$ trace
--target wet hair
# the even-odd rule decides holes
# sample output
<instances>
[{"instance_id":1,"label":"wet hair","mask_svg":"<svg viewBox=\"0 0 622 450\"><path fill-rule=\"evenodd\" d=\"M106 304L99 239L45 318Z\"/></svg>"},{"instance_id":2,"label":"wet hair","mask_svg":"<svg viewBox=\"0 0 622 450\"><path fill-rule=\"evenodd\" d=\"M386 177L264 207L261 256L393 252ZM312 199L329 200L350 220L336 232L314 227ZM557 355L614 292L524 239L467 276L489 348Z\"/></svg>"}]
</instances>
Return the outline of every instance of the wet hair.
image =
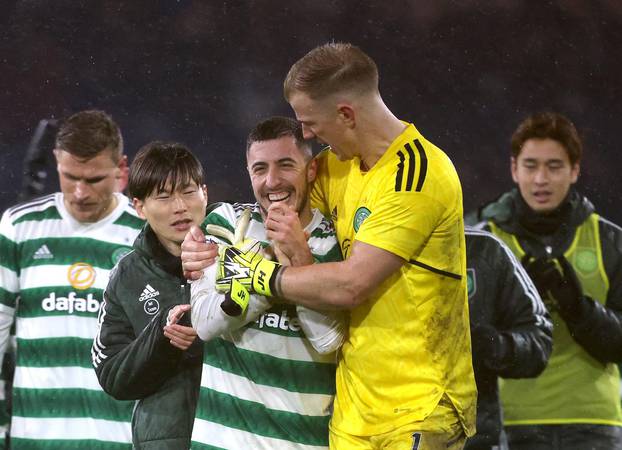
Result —
<instances>
[{"instance_id":1,"label":"wet hair","mask_svg":"<svg viewBox=\"0 0 622 450\"><path fill-rule=\"evenodd\" d=\"M247 156L252 144L256 142L261 142L276 139L285 136L290 136L294 138L297 147L302 153L306 162L312 159L312 150L311 143L303 138L302 126L299 122L291 118L278 116L274 116L260 122L252 129L247 138L246 150Z\"/></svg>"},{"instance_id":2,"label":"wet hair","mask_svg":"<svg viewBox=\"0 0 622 450\"><path fill-rule=\"evenodd\" d=\"M294 92L304 93L314 100L320 99L339 92L350 91L360 94L365 94L378 91L378 82L379 78L377 66L373 60L359 48L349 43L332 42L316 47L295 63L290 69L284 82L284 96L288 101Z\"/></svg>"},{"instance_id":3,"label":"wet hair","mask_svg":"<svg viewBox=\"0 0 622 450\"><path fill-rule=\"evenodd\" d=\"M63 121L56 136L55 147L71 154L78 158L87 160L95 157L104 151L110 151L112 159L116 163L121 159L123 152L123 139L119 127L109 115L102 111L96 110L88 110L76 113Z\"/></svg>"},{"instance_id":4,"label":"wet hair","mask_svg":"<svg viewBox=\"0 0 622 450\"><path fill-rule=\"evenodd\" d=\"M560 143L565 149L572 166L580 161L582 156L582 143L576 128L570 120L561 114L553 112L539 112L528 117L520 124L514 132L511 138L511 151L512 157L517 158L519 155L525 142L530 139L551 139Z\"/></svg>"},{"instance_id":5,"label":"wet hair","mask_svg":"<svg viewBox=\"0 0 622 450\"><path fill-rule=\"evenodd\" d=\"M147 144L139 150L130 167L128 190L130 197L143 200L153 193L157 194L164 191L169 181L171 191L175 191L177 187L189 186L193 181L198 186L203 185L203 168L200 162L192 152L182 144L170 142L155 141Z\"/></svg>"}]
</instances>

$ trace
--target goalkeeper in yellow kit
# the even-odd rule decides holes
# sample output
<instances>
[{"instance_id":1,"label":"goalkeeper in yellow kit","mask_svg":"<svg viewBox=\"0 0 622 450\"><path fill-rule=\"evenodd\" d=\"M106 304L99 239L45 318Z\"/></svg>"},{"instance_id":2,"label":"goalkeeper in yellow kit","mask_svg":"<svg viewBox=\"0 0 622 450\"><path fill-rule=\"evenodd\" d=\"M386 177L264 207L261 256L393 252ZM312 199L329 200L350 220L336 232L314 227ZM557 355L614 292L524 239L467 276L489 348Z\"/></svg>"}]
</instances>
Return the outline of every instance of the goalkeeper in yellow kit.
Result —
<instances>
[{"instance_id":1,"label":"goalkeeper in yellow kit","mask_svg":"<svg viewBox=\"0 0 622 450\"><path fill-rule=\"evenodd\" d=\"M466 264L460 181L450 160L441 150L426 140L413 125L399 120L387 108L378 92L378 73L375 63L361 50L349 44L331 43L312 50L291 68L284 85L285 95L302 125L305 139L317 138L331 147L318 156L318 176L311 194L313 204L334 221L344 261L288 268L232 247L220 249L220 287L241 279L249 291L320 309L337 308L350 310L349 332L342 349L337 371L337 389L334 412L330 426L330 446L335 449L461 449L467 436L474 434L476 395L471 360L466 283ZM189 235L182 246L184 269L195 278L213 257L213 249ZM280 230L280 208L270 208L265 224L269 235ZM293 244L279 251L300 260L312 261L307 249Z\"/></svg>"}]
</instances>

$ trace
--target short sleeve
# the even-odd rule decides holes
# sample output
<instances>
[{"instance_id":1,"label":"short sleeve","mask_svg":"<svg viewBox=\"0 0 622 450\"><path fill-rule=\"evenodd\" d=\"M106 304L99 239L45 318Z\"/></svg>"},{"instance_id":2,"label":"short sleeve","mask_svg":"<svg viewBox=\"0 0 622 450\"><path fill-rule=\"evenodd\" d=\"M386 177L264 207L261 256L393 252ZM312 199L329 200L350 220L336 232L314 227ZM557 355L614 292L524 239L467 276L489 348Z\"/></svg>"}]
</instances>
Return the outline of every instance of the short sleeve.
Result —
<instances>
[{"instance_id":1,"label":"short sleeve","mask_svg":"<svg viewBox=\"0 0 622 450\"><path fill-rule=\"evenodd\" d=\"M417 254L419 249L425 244L444 216L445 207L436 199L425 192L399 192L395 190L393 180L386 179L385 183L379 184L376 194L367 211L360 208L355 213L355 223L360 222L359 229L355 237L357 241L363 242L388 251L407 260Z\"/></svg>"}]
</instances>

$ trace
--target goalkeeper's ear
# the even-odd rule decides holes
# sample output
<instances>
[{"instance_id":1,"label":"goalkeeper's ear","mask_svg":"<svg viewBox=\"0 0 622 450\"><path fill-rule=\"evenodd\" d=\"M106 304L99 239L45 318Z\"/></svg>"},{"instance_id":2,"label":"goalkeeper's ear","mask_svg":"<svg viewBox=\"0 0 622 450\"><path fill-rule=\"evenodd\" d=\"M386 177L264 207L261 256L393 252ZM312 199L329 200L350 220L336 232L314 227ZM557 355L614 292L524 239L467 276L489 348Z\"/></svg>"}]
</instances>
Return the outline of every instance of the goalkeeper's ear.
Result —
<instances>
[{"instance_id":1,"label":"goalkeeper's ear","mask_svg":"<svg viewBox=\"0 0 622 450\"><path fill-rule=\"evenodd\" d=\"M317 174L317 160L313 157L307 164L307 182L310 183L314 182L316 178Z\"/></svg>"}]
</instances>

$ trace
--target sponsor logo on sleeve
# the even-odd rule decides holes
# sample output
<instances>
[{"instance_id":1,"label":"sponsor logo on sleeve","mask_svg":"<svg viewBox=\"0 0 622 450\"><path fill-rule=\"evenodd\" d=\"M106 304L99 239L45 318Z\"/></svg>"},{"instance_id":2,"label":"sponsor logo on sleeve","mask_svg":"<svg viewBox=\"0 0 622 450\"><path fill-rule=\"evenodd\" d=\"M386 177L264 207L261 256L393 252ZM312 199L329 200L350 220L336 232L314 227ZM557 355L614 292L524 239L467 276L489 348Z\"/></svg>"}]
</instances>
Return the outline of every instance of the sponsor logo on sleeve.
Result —
<instances>
[{"instance_id":1,"label":"sponsor logo on sleeve","mask_svg":"<svg viewBox=\"0 0 622 450\"><path fill-rule=\"evenodd\" d=\"M265 328L278 329L295 333L301 332L300 322L297 316L291 316L285 308L281 312L273 311L267 312L261 315L256 321L259 329Z\"/></svg>"}]
</instances>

